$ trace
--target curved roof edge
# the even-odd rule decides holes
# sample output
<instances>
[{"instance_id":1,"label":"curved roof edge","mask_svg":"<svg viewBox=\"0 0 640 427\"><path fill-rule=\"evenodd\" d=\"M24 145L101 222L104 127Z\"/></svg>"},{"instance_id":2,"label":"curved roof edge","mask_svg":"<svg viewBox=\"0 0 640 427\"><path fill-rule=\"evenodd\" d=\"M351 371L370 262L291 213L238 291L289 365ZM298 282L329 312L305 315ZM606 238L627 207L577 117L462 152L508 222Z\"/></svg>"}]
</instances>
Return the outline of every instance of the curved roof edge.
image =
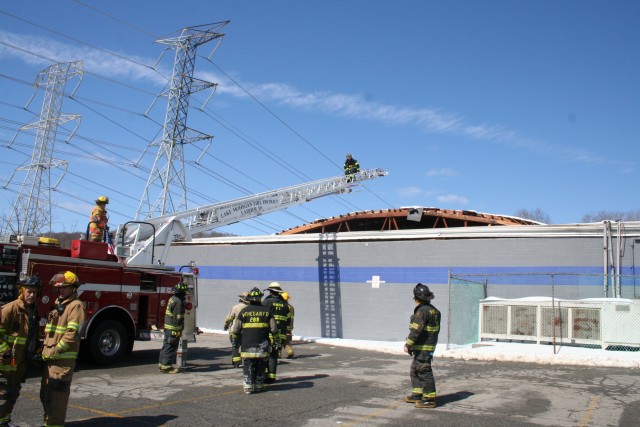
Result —
<instances>
[{"instance_id":1,"label":"curved roof edge","mask_svg":"<svg viewBox=\"0 0 640 427\"><path fill-rule=\"evenodd\" d=\"M513 216L482 213L471 210L453 210L430 207L413 206L390 209L353 212L344 215L316 220L309 223L287 229L278 233L278 235L361 231L376 231L419 229L449 228L486 226L543 225L543 223Z\"/></svg>"}]
</instances>

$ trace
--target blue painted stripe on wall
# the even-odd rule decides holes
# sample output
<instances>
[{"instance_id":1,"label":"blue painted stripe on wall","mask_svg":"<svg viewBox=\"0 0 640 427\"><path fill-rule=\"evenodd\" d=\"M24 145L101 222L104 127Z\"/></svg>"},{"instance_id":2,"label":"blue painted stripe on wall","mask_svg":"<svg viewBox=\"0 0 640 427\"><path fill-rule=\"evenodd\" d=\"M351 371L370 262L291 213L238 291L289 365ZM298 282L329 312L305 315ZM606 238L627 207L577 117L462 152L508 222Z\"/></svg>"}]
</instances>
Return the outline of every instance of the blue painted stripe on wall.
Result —
<instances>
[{"instance_id":1,"label":"blue painted stripe on wall","mask_svg":"<svg viewBox=\"0 0 640 427\"><path fill-rule=\"evenodd\" d=\"M205 279L254 281L267 282L275 280L283 282L296 281L319 282L319 267L291 267L227 266L199 266L200 272L200 277ZM388 283L409 283L414 284L418 282L431 283L448 283L449 268L443 267L340 267L338 280L342 282L360 282L365 283L375 275L380 276L380 279ZM600 282L595 278L591 280L578 279L574 276L556 276L555 283L561 285L589 284L602 285L602 267L566 267L461 267L451 268L451 273L460 275L469 274L491 275L504 274L503 278L493 278L491 283L514 283L511 275L529 273L547 274L554 273L592 274L600 276ZM530 284L547 285L549 280L534 281ZM630 274L631 268L623 268L621 274Z\"/></svg>"}]
</instances>

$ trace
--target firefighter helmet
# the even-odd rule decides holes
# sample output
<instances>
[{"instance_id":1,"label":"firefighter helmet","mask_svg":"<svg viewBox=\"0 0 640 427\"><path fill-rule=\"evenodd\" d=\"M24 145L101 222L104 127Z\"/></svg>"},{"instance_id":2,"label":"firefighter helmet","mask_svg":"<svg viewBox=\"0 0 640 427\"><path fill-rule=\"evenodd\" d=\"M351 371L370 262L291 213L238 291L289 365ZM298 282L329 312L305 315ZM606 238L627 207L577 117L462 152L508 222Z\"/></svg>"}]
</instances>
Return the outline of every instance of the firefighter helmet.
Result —
<instances>
[{"instance_id":1,"label":"firefighter helmet","mask_svg":"<svg viewBox=\"0 0 640 427\"><path fill-rule=\"evenodd\" d=\"M349 152L348 154L347 152L346 157L348 159L352 158L352 156Z\"/></svg>"},{"instance_id":2,"label":"firefighter helmet","mask_svg":"<svg viewBox=\"0 0 640 427\"><path fill-rule=\"evenodd\" d=\"M20 280L19 282L19 286L22 287L26 287L35 288L39 291L41 287L41 282L40 277L38 274L34 274L36 275L25 277L26 278Z\"/></svg>"},{"instance_id":3,"label":"firefighter helmet","mask_svg":"<svg viewBox=\"0 0 640 427\"><path fill-rule=\"evenodd\" d=\"M418 283L415 287L413 291L414 297L416 299L423 302L428 302L432 299L434 298L434 294L429 290L428 286L425 285L421 283Z\"/></svg>"},{"instance_id":4,"label":"firefighter helmet","mask_svg":"<svg viewBox=\"0 0 640 427\"><path fill-rule=\"evenodd\" d=\"M68 286L72 286L76 288L80 285L78 277L73 272L69 271L64 271L66 272L61 272L53 276L49 283L52 284L54 288L56 288Z\"/></svg>"},{"instance_id":5,"label":"firefighter helmet","mask_svg":"<svg viewBox=\"0 0 640 427\"><path fill-rule=\"evenodd\" d=\"M263 292L261 291L256 287L253 287L248 293L247 298L246 296L247 301L252 302L260 302L263 296Z\"/></svg>"},{"instance_id":6,"label":"firefighter helmet","mask_svg":"<svg viewBox=\"0 0 640 427\"><path fill-rule=\"evenodd\" d=\"M247 303L247 297L249 293L250 292L243 292L242 294L238 295L239 297L239 302L243 303Z\"/></svg>"},{"instance_id":7,"label":"firefighter helmet","mask_svg":"<svg viewBox=\"0 0 640 427\"><path fill-rule=\"evenodd\" d=\"M180 293L186 293L188 289L188 285L184 282L181 282L176 285L175 286L173 290L175 294Z\"/></svg>"},{"instance_id":8,"label":"firefighter helmet","mask_svg":"<svg viewBox=\"0 0 640 427\"><path fill-rule=\"evenodd\" d=\"M275 281L273 282L271 282L268 287L267 290L272 291L278 293L282 293L283 291L279 283L280 282Z\"/></svg>"},{"instance_id":9,"label":"firefighter helmet","mask_svg":"<svg viewBox=\"0 0 640 427\"><path fill-rule=\"evenodd\" d=\"M95 200L96 204L105 203L103 204L108 204L109 202L109 198L106 196L100 196Z\"/></svg>"},{"instance_id":10,"label":"firefighter helmet","mask_svg":"<svg viewBox=\"0 0 640 427\"><path fill-rule=\"evenodd\" d=\"M283 300L287 301L292 298L290 296L288 293L289 292L282 292L281 295L283 299Z\"/></svg>"}]
</instances>

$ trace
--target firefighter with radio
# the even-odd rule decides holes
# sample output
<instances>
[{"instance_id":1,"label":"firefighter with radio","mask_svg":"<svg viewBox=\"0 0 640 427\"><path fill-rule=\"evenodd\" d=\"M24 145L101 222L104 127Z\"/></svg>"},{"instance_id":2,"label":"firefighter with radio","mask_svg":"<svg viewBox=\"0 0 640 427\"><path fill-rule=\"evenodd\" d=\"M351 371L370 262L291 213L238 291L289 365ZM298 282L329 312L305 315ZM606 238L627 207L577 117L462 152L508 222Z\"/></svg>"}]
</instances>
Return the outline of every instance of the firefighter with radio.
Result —
<instances>
[{"instance_id":1,"label":"firefighter with radio","mask_svg":"<svg viewBox=\"0 0 640 427\"><path fill-rule=\"evenodd\" d=\"M404 351L413 357L410 373L412 393L404 398L405 402L414 403L416 408L436 408L436 387L431 365L439 334L441 314L439 310L430 303L434 295L425 284L418 283L413 290L414 300L416 306L410 319L409 332L405 342Z\"/></svg>"},{"instance_id":2,"label":"firefighter with radio","mask_svg":"<svg viewBox=\"0 0 640 427\"><path fill-rule=\"evenodd\" d=\"M78 277L72 271L66 271L54 275L49 283L58 291L58 298L48 314L45 329L44 346L42 354L43 361L46 363L41 384L40 397L44 410L44 426L62 426L65 422L72 378L80 345L82 327L86 319L86 311L83 303L79 300L77 290L80 285Z\"/></svg>"},{"instance_id":3,"label":"firefighter with radio","mask_svg":"<svg viewBox=\"0 0 640 427\"><path fill-rule=\"evenodd\" d=\"M179 367L174 367L177 360L177 354L178 348L184 327L184 322L185 306L184 302L188 288L187 283L181 282L173 288L174 294L168 301L165 313L163 346L160 352L159 361L159 370L165 373L176 374L180 372Z\"/></svg>"},{"instance_id":4,"label":"firefighter with radio","mask_svg":"<svg viewBox=\"0 0 640 427\"><path fill-rule=\"evenodd\" d=\"M290 359L294 357L294 351L291 343L292 341L292 333L294 326L294 315L295 313L293 305L291 303L291 297L286 291L281 294L283 299L287 304L289 308L289 320L287 324L287 328L286 337L284 344L284 350L286 354L286 358Z\"/></svg>"},{"instance_id":5,"label":"firefighter with radio","mask_svg":"<svg viewBox=\"0 0 640 427\"><path fill-rule=\"evenodd\" d=\"M109 202L108 196L99 196L95 202L96 204L93 208L90 215L89 230L89 240L96 242L100 242L104 241L105 233L108 229L107 225L108 221L106 206Z\"/></svg>"},{"instance_id":6,"label":"firefighter with radio","mask_svg":"<svg viewBox=\"0 0 640 427\"><path fill-rule=\"evenodd\" d=\"M224 324L224 330L227 331L241 310L247 306L248 302L246 298L249 292L243 292L239 297L239 303L233 306L228 314L225 319ZM241 367L241 357L239 352L238 347L233 345L234 339L230 333L229 337L232 344L232 365L235 369Z\"/></svg>"},{"instance_id":7,"label":"firefighter with radio","mask_svg":"<svg viewBox=\"0 0 640 427\"><path fill-rule=\"evenodd\" d=\"M258 393L264 391L265 378L267 363L267 359L271 353L272 347L277 348L280 344L278 338L278 329L273 315L269 309L260 302L264 293L255 287L248 292L247 298L248 305L243 308L236 317L230 330L233 347L239 347L243 366L243 387L246 394ZM274 342L270 342L270 335L274 337Z\"/></svg>"},{"instance_id":8,"label":"firefighter with radio","mask_svg":"<svg viewBox=\"0 0 640 427\"><path fill-rule=\"evenodd\" d=\"M263 305L269 309L273 315L277 325L278 331L272 338L274 344L268 361L268 367L266 382L270 384L275 382L278 362L280 354L280 343L286 342L287 327L289 320L290 313L288 304L282 297L283 290L278 282L272 282L265 291L269 291L269 295L263 300Z\"/></svg>"},{"instance_id":9,"label":"firefighter with radio","mask_svg":"<svg viewBox=\"0 0 640 427\"><path fill-rule=\"evenodd\" d=\"M0 307L0 426L10 426L12 410L20 394L22 384L25 380L27 368L30 362L41 361L41 347L39 322L40 318L37 307L37 302L41 289L41 282L38 274L20 280L18 299Z\"/></svg>"}]
</instances>

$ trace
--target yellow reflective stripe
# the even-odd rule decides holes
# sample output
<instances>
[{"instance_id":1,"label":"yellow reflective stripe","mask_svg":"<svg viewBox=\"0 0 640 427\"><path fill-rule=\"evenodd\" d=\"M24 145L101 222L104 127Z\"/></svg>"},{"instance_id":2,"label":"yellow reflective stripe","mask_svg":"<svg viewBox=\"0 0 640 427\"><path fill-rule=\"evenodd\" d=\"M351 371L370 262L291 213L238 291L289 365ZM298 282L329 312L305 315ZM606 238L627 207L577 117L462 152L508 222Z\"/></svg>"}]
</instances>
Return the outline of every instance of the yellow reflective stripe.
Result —
<instances>
[{"instance_id":1,"label":"yellow reflective stripe","mask_svg":"<svg viewBox=\"0 0 640 427\"><path fill-rule=\"evenodd\" d=\"M77 352L65 352L61 354L60 355L60 359L76 359L78 354Z\"/></svg>"},{"instance_id":2,"label":"yellow reflective stripe","mask_svg":"<svg viewBox=\"0 0 640 427\"><path fill-rule=\"evenodd\" d=\"M438 332L440 328L438 327L440 326L427 326L426 328L427 332Z\"/></svg>"},{"instance_id":3,"label":"yellow reflective stripe","mask_svg":"<svg viewBox=\"0 0 640 427\"><path fill-rule=\"evenodd\" d=\"M177 331L182 330L182 327L178 326L170 325L171 324L166 324L165 323L164 328L171 331Z\"/></svg>"},{"instance_id":4,"label":"yellow reflective stripe","mask_svg":"<svg viewBox=\"0 0 640 427\"><path fill-rule=\"evenodd\" d=\"M418 387L414 387L413 389L412 387L412 394L422 394L422 388Z\"/></svg>"},{"instance_id":5,"label":"yellow reflective stripe","mask_svg":"<svg viewBox=\"0 0 640 427\"><path fill-rule=\"evenodd\" d=\"M432 399L432 398L435 399L436 397L436 392L429 392L431 393L427 393L423 394L423 398Z\"/></svg>"},{"instance_id":6,"label":"yellow reflective stripe","mask_svg":"<svg viewBox=\"0 0 640 427\"><path fill-rule=\"evenodd\" d=\"M7 334L7 330L3 327L0 327L0 335L5 335Z\"/></svg>"},{"instance_id":7,"label":"yellow reflective stripe","mask_svg":"<svg viewBox=\"0 0 640 427\"><path fill-rule=\"evenodd\" d=\"M79 330L79 324L76 322L69 322L67 325L67 329L70 329L75 331Z\"/></svg>"},{"instance_id":8,"label":"yellow reflective stripe","mask_svg":"<svg viewBox=\"0 0 640 427\"><path fill-rule=\"evenodd\" d=\"M244 358L264 358L268 356L268 353L264 352L241 352L241 357Z\"/></svg>"},{"instance_id":9,"label":"yellow reflective stripe","mask_svg":"<svg viewBox=\"0 0 640 427\"><path fill-rule=\"evenodd\" d=\"M409 339L406 340L406 345L411 346L413 345L414 341L413 341Z\"/></svg>"},{"instance_id":10,"label":"yellow reflective stripe","mask_svg":"<svg viewBox=\"0 0 640 427\"><path fill-rule=\"evenodd\" d=\"M16 371L17 369L17 365L12 366L9 364L5 364L7 365L0 365L0 372L7 372Z\"/></svg>"},{"instance_id":11,"label":"yellow reflective stripe","mask_svg":"<svg viewBox=\"0 0 640 427\"><path fill-rule=\"evenodd\" d=\"M9 349L9 345L7 343L3 342L4 343L0 344L0 352L4 352L8 350Z\"/></svg>"},{"instance_id":12,"label":"yellow reflective stripe","mask_svg":"<svg viewBox=\"0 0 640 427\"><path fill-rule=\"evenodd\" d=\"M423 345L414 345L412 346L412 350L430 351L434 351L435 349L435 345L429 345L425 344Z\"/></svg>"},{"instance_id":13,"label":"yellow reflective stripe","mask_svg":"<svg viewBox=\"0 0 640 427\"><path fill-rule=\"evenodd\" d=\"M8 336L6 340L9 344L11 344L24 345L26 342L26 337L12 336Z\"/></svg>"},{"instance_id":14,"label":"yellow reflective stripe","mask_svg":"<svg viewBox=\"0 0 640 427\"><path fill-rule=\"evenodd\" d=\"M273 315L274 319L280 321L284 321L288 320L288 318L287 316L277 315Z\"/></svg>"},{"instance_id":15,"label":"yellow reflective stripe","mask_svg":"<svg viewBox=\"0 0 640 427\"><path fill-rule=\"evenodd\" d=\"M243 330L245 328L265 328L269 327L269 324L267 323L243 323L242 326Z\"/></svg>"},{"instance_id":16,"label":"yellow reflective stripe","mask_svg":"<svg viewBox=\"0 0 640 427\"><path fill-rule=\"evenodd\" d=\"M411 323L409 326L409 329L418 330L419 328L419 324L415 323Z\"/></svg>"},{"instance_id":17,"label":"yellow reflective stripe","mask_svg":"<svg viewBox=\"0 0 640 427\"><path fill-rule=\"evenodd\" d=\"M68 344L61 340L61 341L58 342L57 347L63 352L67 351L70 347L69 344Z\"/></svg>"}]
</instances>

